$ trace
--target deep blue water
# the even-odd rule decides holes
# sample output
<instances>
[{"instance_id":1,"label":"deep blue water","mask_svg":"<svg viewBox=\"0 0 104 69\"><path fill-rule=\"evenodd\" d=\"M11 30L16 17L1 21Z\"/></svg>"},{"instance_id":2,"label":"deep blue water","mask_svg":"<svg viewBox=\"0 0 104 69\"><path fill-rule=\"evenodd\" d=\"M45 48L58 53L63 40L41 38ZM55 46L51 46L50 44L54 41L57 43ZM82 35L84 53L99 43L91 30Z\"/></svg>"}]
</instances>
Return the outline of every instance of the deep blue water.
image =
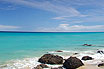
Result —
<instances>
[{"instance_id":1,"label":"deep blue water","mask_svg":"<svg viewBox=\"0 0 104 69\"><path fill-rule=\"evenodd\" d=\"M104 32L94 32L78 33L2 33L4 32L0 33L0 63L2 63L2 62L14 59L19 59L29 57L36 57L41 55L50 51L63 50L68 50L66 51L75 50L80 50L78 51L84 50L88 50L104 48ZM83 46L81 45L86 44L84 43L95 45L91 47Z\"/></svg>"}]
</instances>

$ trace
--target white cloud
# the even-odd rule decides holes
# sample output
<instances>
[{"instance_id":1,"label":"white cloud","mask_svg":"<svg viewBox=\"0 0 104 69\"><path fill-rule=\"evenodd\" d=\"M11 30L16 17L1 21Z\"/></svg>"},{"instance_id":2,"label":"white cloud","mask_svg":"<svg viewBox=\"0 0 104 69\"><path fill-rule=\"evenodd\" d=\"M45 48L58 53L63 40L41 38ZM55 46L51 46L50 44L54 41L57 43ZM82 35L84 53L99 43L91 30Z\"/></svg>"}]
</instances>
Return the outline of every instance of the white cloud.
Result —
<instances>
[{"instance_id":1,"label":"white cloud","mask_svg":"<svg viewBox=\"0 0 104 69\"><path fill-rule=\"evenodd\" d=\"M4 25L0 25L0 30L6 30L13 29L17 29L21 27L14 26Z\"/></svg>"},{"instance_id":2,"label":"white cloud","mask_svg":"<svg viewBox=\"0 0 104 69\"><path fill-rule=\"evenodd\" d=\"M78 21L69 21L71 22L67 21L61 21L64 23L71 23L69 24L74 23L83 23L85 21L80 21L82 20Z\"/></svg>"},{"instance_id":3,"label":"white cloud","mask_svg":"<svg viewBox=\"0 0 104 69\"><path fill-rule=\"evenodd\" d=\"M84 17L88 17L90 15L85 15L79 14L81 15L72 15L68 16L70 15L64 16L60 16L52 18L52 19L59 20L67 20L71 18L72 17L78 17L83 18Z\"/></svg>"},{"instance_id":4,"label":"white cloud","mask_svg":"<svg viewBox=\"0 0 104 69\"><path fill-rule=\"evenodd\" d=\"M58 24L60 25L54 28L45 28L37 29L37 31L44 32L84 32L97 31L103 31L104 29L104 25L95 25L91 26L79 25L72 25L72 26L68 24Z\"/></svg>"},{"instance_id":5,"label":"white cloud","mask_svg":"<svg viewBox=\"0 0 104 69\"><path fill-rule=\"evenodd\" d=\"M41 2L34 0L36 1L30 0L0 0L3 1L15 4L20 5L22 5L30 7L42 9L48 11L56 13L62 15L75 16L81 15L81 13L79 11L74 8L70 6L67 7L63 5L55 4L49 1L45 1Z\"/></svg>"}]
</instances>

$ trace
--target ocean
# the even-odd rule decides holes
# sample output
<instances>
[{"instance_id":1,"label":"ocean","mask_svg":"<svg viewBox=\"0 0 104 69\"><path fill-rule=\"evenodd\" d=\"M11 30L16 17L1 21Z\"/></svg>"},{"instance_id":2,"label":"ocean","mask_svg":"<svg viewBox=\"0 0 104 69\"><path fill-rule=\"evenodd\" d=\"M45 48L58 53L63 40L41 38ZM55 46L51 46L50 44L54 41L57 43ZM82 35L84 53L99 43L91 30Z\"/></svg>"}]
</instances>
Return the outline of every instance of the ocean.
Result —
<instances>
[{"instance_id":1,"label":"ocean","mask_svg":"<svg viewBox=\"0 0 104 69\"><path fill-rule=\"evenodd\" d=\"M13 33L14 32L10 33L9 33L1 32L0 35L0 63L1 65L13 63L11 64L15 63L13 61L21 60L21 61L26 58L29 58L29 60L37 57L41 57L43 54L50 53L55 53L57 54L55 51L60 50L65 51L63 52L67 52L67 54L64 53L58 53L60 55L66 56L67 55L69 56L70 54L70 52L79 52L77 53L82 52L90 52L94 51L95 54L97 50L104 50L104 32L72 32L64 33L66 32L54 33L56 32L52 33L40 33L42 32L35 33L37 32L31 33L15 33L17 32ZM83 46L83 44L92 44L92 46Z\"/></svg>"}]
</instances>

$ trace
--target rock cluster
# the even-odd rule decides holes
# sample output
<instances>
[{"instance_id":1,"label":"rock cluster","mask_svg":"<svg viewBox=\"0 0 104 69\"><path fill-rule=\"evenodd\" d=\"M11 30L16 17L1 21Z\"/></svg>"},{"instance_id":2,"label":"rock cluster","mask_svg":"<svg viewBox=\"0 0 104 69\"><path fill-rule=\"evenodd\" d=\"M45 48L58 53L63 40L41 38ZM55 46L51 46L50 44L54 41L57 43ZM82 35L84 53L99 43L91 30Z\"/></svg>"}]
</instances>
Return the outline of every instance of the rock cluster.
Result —
<instances>
[{"instance_id":1,"label":"rock cluster","mask_svg":"<svg viewBox=\"0 0 104 69\"><path fill-rule=\"evenodd\" d=\"M104 54L104 51L100 50L98 50L97 53Z\"/></svg>"},{"instance_id":2,"label":"rock cluster","mask_svg":"<svg viewBox=\"0 0 104 69\"><path fill-rule=\"evenodd\" d=\"M45 54L40 58L39 58L38 62L43 63L43 64L38 65L33 69L38 69L49 68L47 65L44 64L62 64L62 66L60 67L54 68L50 68L52 69L64 69L62 68L70 69L74 69L79 68L79 67L84 65L82 61L79 59L75 57L69 57L69 58L64 60L62 57L57 55L49 54ZM93 58L89 56L86 56L82 57L82 60L92 60ZM104 64L99 64L98 67L103 66L104 66ZM77 54L79 53L74 53ZM63 62L64 61L64 64Z\"/></svg>"}]
</instances>

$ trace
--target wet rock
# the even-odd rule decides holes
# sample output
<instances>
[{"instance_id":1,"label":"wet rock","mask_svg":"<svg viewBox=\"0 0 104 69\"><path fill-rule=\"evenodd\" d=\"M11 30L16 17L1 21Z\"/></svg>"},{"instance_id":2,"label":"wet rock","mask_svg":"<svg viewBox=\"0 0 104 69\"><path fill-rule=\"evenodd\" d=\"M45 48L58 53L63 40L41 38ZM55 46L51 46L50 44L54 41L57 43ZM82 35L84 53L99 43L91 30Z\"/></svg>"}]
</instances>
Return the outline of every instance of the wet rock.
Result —
<instances>
[{"instance_id":1,"label":"wet rock","mask_svg":"<svg viewBox=\"0 0 104 69\"><path fill-rule=\"evenodd\" d=\"M43 69L41 66L37 65L37 66L32 69Z\"/></svg>"},{"instance_id":2,"label":"wet rock","mask_svg":"<svg viewBox=\"0 0 104 69\"><path fill-rule=\"evenodd\" d=\"M104 66L104 63L100 63L99 65L98 63L98 67Z\"/></svg>"},{"instance_id":3,"label":"wet rock","mask_svg":"<svg viewBox=\"0 0 104 69\"><path fill-rule=\"evenodd\" d=\"M100 50L98 51L97 52L97 53L104 54L104 51Z\"/></svg>"},{"instance_id":4,"label":"wet rock","mask_svg":"<svg viewBox=\"0 0 104 69\"><path fill-rule=\"evenodd\" d=\"M44 64L40 64L39 66L41 66L43 68L50 68L48 66Z\"/></svg>"},{"instance_id":5,"label":"wet rock","mask_svg":"<svg viewBox=\"0 0 104 69\"><path fill-rule=\"evenodd\" d=\"M64 52L60 50L57 50L59 51L55 51L58 52Z\"/></svg>"},{"instance_id":6,"label":"wet rock","mask_svg":"<svg viewBox=\"0 0 104 69\"><path fill-rule=\"evenodd\" d=\"M81 60L75 57L71 57L66 60L65 61L63 65L64 68L69 69L75 69L79 67L84 65Z\"/></svg>"},{"instance_id":7,"label":"wet rock","mask_svg":"<svg viewBox=\"0 0 104 69\"><path fill-rule=\"evenodd\" d=\"M62 64L63 62L63 58L61 56L50 54L46 54L42 56L38 61L39 62L46 64Z\"/></svg>"},{"instance_id":8,"label":"wet rock","mask_svg":"<svg viewBox=\"0 0 104 69\"><path fill-rule=\"evenodd\" d=\"M39 64L41 65L37 65L34 69L38 69L49 68L48 66L44 64Z\"/></svg>"},{"instance_id":9,"label":"wet rock","mask_svg":"<svg viewBox=\"0 0 104 69\"><path fill-rule=\"evenodd\" d=\"M93 58L88 56L84 56L83 58L82 56L82 60L93 60Z\"/></svg>"},{"instance_id":10,"label":"wet rock","mask_svg":"<svg viewBox=\"0 0 104 69\"><path fill-rule=\"evenodd\" d=\"M83 46L93 46L90 44L83 44Z\"/></svg>"}]
</instances>

